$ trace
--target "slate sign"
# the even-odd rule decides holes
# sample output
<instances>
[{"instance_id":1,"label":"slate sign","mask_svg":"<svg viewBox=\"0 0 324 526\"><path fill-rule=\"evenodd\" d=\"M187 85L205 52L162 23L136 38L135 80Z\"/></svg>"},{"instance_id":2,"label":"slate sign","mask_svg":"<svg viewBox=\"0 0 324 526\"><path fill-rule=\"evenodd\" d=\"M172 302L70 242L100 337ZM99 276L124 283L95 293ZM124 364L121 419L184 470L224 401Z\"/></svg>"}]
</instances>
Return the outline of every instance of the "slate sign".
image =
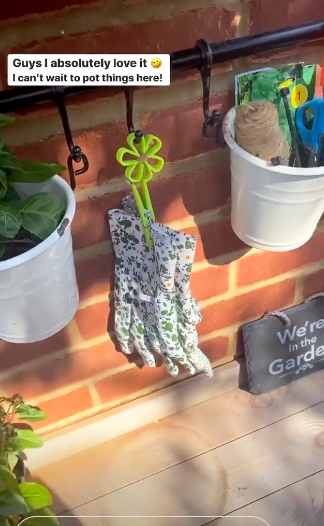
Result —
<instances>
[{"instance_id":1,"label":"slate sign","mask_svg":"<svg viewBox=\"0 0 324 526\"><path fill-rule=\"evenodd\" d=\"M272 315L247 324L243 328L243 336L250 391L254 394L262 394L324 368L324 295L282 311L290 319L290 326L284 325L281 319Z\"/></svg>"}]
</instances>

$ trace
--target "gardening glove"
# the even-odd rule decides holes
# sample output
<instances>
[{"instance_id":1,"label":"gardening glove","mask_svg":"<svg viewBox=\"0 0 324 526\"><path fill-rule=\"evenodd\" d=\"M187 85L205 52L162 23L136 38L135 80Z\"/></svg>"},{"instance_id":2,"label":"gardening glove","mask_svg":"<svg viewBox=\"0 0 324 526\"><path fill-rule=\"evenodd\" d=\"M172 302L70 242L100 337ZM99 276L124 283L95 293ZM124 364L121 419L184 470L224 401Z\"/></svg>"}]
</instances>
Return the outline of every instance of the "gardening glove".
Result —
<instances>
[{"instance_id":1,"label":"gardening glove","mask_svg":"<svg viewBox=\"0 0 324 526\"><path fill-rule=\"evenodd\" d=\"M183 347L188 355L190 360L196 367L199 371L203 371L209 377L213 376L213 372L209 361L198 347L198 334L196 329L196 325L201 322L202 316L199 308L190 290L190 276L194 260L197 238L184 233L174 231L174 243L178 255L177 260L175 274L176 303L178 322L178 331L180 340Z\"/></svg>"},{"instance_id":2,"label":"gardening glove","mask_svg":"<svg viewBox=\"0 0 324 526\"><path fill-rule=\"evenodd\" d=\"M196 326L201 320L201 315L197 305L189 289L189 279L194 257L197 238L176 231L151 220L148 214L149 224L154 247L155 256L158 263L158 290L156 295L155 308L156 324L159 330L162 356L169 358L167 367L171 375L171 362L179 362L193 375L197 370L203 372L209 377L213 375L212 369L209 361L198 347L198 338ZM174 365L172 374L176 374L176 363Z\"/></svg>"},{"instance_id":3,"label":"gardening glove","mask_svg":"<svg viewBox=\"0 0 324 526\"><path fill-rule=\"evenodd\" d=\"M108 213L111 234L115 255L114 299L115 303L115 332L122 351L126 354L130 354L137 350L146 365L153 367L157 364L153 351L161 355L168 371L173 375L178 374L178 369L166 355L161 353L160 335L157 327L152 294L152 290L157 288L157 268L154 252L146 244L139 217L135 216L132 208L128 208L128 213L120 210L112 210Z\"/></svg>"},{"instance_id":4,"label":"gardening glove","mask_svg":"<svg viewBox=\"0 0 324 526\"><path fill-rule=\"evenodd\" d=\"M129 213L124 213L119 210L110 211L109 220L116 257L115 278L115 301L116 307L115 330L123 352L130 354L136 348L146 365L153 367L156 363L153 351L161 355L169 373L174 377L180 371L177 364L181 364L193 375L197 370L211 376L212 372L209 362L197 346L197 334L194 326L200 319L200 314L190 292L184 298L188 304L186 308L190 314L193 309L196 313L195 319L187 320L187 327L183 322L178 332L178 312L181 316L181 299L174 285L181 277L181 272L175 275L175 263L180 267L173 240L178 233L153 221L151 223L151 233L154 240L154 248L150 249L146 244L142 231L141 223L131 198L126 199L122 204ZM187 241L192 240L195 246L195 238L188 237ZM193 262L194 245L191 257ZM188 348L182 346L188 344Z\"/></svg>"},{"instance_id":5,"label":"gardening glove","mask_svg":"<svg viewBox=\"0 0 324 526\"><path fill-rule=\"evenodd\" d=\"M141 267L143 263L142 259L144 252L143 234L141 229L138 224L140 222L132 216L120 210L111 210L108 214L111 235L115 256L114 281L114 293L115 315L114 325L116 334L121 350L126 354L132 354L135 350L135 341L137 351L141 356L145 365L153 368L156 364L156 360L147 345L147 338L144 333L145 317L136 307L140 303L139 293L139 289L133 279L135 265Z\"/></svg>"}]
</instances>

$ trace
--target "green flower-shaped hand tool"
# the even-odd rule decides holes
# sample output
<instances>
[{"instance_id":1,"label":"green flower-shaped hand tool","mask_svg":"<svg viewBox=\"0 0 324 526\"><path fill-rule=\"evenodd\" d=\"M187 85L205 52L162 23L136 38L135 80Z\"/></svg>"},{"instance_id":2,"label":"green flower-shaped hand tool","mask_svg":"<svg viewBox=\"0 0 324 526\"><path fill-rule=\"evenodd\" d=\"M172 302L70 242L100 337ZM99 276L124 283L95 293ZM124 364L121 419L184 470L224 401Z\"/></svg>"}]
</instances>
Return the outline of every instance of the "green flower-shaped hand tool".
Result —
<instances>
[{"instance_id":1,"label":"green flower-shaped hand tool","mask_svg":"<svg viewBox=\"0 0 324 526\"><path fill-rule=\"evenodd\" d=\"M138 144L135 143L135 133L130 133L127 138L127 143L129 148L119 148L116 154L117 162L126 168L125 175L131 184L143 226L147 244L152 247L152 242L148 226L148 221L145 215L145 210L149 210L152 219L156 219L153 209L148 189L147 184L152 178L154 173L160 172L164 166L164 159L156 154L162 148L162 141L157 137L150 134L142 137ZM138 182L141 186L142 190L142 198L136 186ZM124 159L125 154L134 157L134 159ZM148 162L152 159L152 163Z\"/></svg>"}]
</instances>

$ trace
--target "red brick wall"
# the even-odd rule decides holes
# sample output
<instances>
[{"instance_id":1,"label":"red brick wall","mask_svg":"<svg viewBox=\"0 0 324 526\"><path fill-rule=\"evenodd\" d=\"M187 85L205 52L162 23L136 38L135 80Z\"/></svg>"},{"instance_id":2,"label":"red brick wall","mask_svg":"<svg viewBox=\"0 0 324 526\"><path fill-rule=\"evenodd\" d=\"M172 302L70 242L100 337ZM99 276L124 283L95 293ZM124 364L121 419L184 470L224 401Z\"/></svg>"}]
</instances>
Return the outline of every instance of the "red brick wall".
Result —
<instances>
[{"instance_id":1,"label":"red brick wall","mask_svg":"<svg viewBox=\"0 0 324 526\"><path fill-rule=\"evenodd\" d=\"M166 166L150 187L157 219L184 231L198 235L198 245L192 279L192 289L202 309L203 320L199 327L200 345L215 366L228 362L243 351L237 335L239 326L269 310L289 306L324 287L324 232L320 228L306 246L289 253L271 254L249 249L232 232L230 224L230 180L228 150L216 150L214 142L202 138L201 82L196 71L177 76L171 87L135 91L135 125L161 137ZM77 211L73 227L75 255L81 300L79 309L74 319L64 331L45 342L21 346L0 343L0 390L8 394L18 392L48 412L49 419L38 426L42 432L66 426L70 423L144 395L176 381L168 376L163 369L140 369L116 351L107 331L107 318L110 328L113 312L108 300L113 274L113 256L107 221L107 209L118 206L127 189L121 168L115 161L115 150L125 143L126 134L124 98L117 90L103 91L71 98L68 107L76 143L83 148L90 161L90 172L78 178ZM43 2L33 0L28 2L6 2L0 13L0 80L5 87L6 54L15 51L42 52L169 52L192 46L199 37L215 41L276 28L324 17L324 1L280 0L185 0L181 1L163 0L50 0ZM57 112L50 104L19 113L19 121L6 132L6 139L21 157L66 162L67 150ZM233 75L257 63L268 64L269 54L219 66L213 70L213 107L219 106L224 113L233 103ZM321 45L309 45L270 55L278 63L288 60L322 61Z\"/></svg>"}]
</instances>

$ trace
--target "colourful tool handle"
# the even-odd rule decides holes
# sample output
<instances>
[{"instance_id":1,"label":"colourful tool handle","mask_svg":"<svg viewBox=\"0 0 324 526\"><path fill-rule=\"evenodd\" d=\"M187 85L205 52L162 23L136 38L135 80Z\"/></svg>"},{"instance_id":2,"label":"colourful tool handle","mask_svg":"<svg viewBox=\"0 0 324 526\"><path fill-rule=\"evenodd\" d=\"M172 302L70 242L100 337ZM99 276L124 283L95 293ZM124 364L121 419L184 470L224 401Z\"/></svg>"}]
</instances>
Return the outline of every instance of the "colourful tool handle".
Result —
<instances>
[{"instance_id":1,"label":"colourful tool handle","mask_svg":"<svg viewBox=\"0 0 324 526\"><path fill-rule=\"evenodd\" d=\"M296 126L300 134L303 144L307 148L311 151L318 152L320 145L321 136L324 131L323 112L324 108L322 99L316 99L309 101L297 109L296 114ZM313 117L312 127L309 129L304 125L305 112L312 109Z\"/></svg>"}]
</instances>

